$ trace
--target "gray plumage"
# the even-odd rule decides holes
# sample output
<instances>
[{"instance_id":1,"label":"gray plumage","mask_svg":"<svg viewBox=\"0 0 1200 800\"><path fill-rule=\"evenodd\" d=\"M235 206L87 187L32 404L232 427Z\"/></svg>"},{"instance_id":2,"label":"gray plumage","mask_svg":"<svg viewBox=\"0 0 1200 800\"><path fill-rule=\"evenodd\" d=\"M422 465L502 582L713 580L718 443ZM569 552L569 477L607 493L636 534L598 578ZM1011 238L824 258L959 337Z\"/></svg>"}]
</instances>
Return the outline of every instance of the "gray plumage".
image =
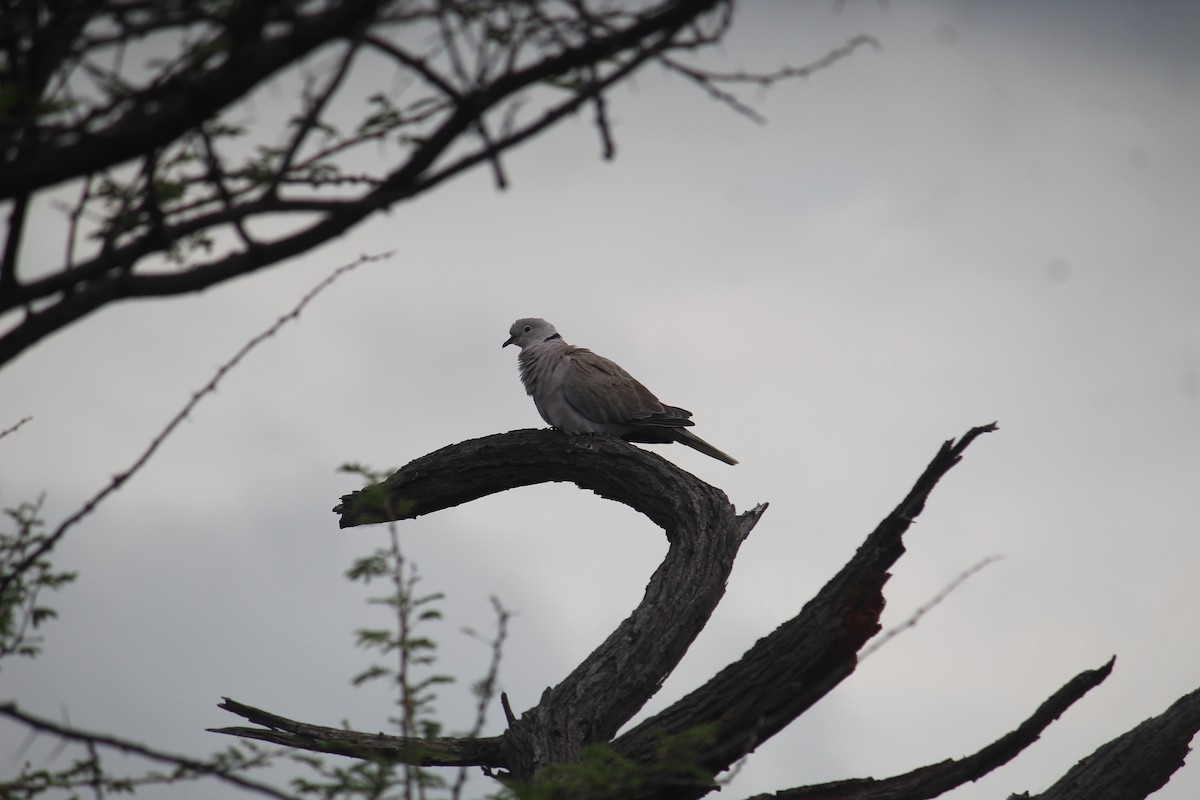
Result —
<instances>
[{"instance_id":1,"label":"gray plumage","mask_svg":"<svg viewBox=\"0 0 1200 800\"><path fill-rule=\"evenodd\" d=\"M665 404L617 364L586 349L567 344L550 323L538 318L522 318L510 327L510 336L501 346L516 344L521 350L518 358L521 380L543 419L552 426L568 434L607 434L632 442L661 443L678 442L731 465L738 461L686 430L693 425L690 411Z\"/></svg>"}]
</instances>

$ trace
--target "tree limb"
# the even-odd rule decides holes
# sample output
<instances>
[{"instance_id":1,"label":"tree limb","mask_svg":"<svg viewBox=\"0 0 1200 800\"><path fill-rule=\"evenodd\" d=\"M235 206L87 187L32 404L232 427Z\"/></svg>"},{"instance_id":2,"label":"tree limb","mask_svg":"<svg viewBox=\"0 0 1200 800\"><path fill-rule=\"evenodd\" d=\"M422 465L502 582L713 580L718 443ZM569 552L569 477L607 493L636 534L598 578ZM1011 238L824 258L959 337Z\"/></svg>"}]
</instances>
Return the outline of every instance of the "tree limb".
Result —
<instances>
[{"instance_id":1,"label":"tree limb","mask_svg":"<svg viewBox=\"0 0 1200 800\"><path fill-rule=\"evenodd\" d=\"M0 337L0 366L48 335L114 301L135 297L164 296L198 291L225 280L266 267L301 254L341 234L376 211L416 195L481 162L495 163L500 152L517 145L570 114L669 46L684 26L724 0L698 0L688 3L666 2L633 18L629 24L501 75L487 84L458 95L452 111L410 151L406 160L370 191L357 198L329 201L319 221L281 237L180 271L135 275L132 268L140 259L162 251L190 231L202 231L222 222L240 223L255 212L254 203L264 206L258 212L278 211L279 200L269 193L231 209L223 208L211 214L189 217L169 228L167 237L148 231L131 242L66 271L60 271L5 292L0 311L26 307L24 319ZM601 79L551 107L539 117L492 141L486 135L480 147L441 165L437 160L466 135L478 131L486 114L524 90L567 72L604 62L610 66ZM50 178L30 178L6 168L0 197L23 186L22 181L45 182ZM68 156L56 154L51 172L72 161ZM53 302L32 312L30 305L62 292ZM154 128L139 112L136 122ZM102 146L104 159L112 158L113 150ZM190 127L186 126L174 134L181 137ZM85 147L85 140L72 147Z\"/></svg>"},{"instance_id":2,"label":"tree limb","mask_svg":"<svg viewBox=\"0 0 1200 800\"><path fill-rule=\"evenodd\" d=\"M328 42L341 37L372 19L386 3L382 0L343 0L316 14L289 16L290 30L267 41L258 36L234 42L222 63L204 73L185 71L144 91L129 112L103 130L79 137L75 143L54 148L53 158L35 158L36 147L21 161L5 164L0 187L0 200L49 187L74 177L104 170L169 143L216 114L270 76Z\"/></svg>"},{"instance_id":3,"label":"tree limb","mask_svg":"<svg viewBox=\"0 0 1200 800\"><path fill-rule=\"evenodd\" d=\"M232 768L217 761L207 762L154 749L141 744L107 734L91 732L32 715L22 711L13 703L0 704L0 717L6 717L24 725L32 730L46 733L94 747L98 745L174 766L179 769L197 775L208 775L243 789L280 800L296 800L291 796L268 784L242 777Z\"/></svg>"},{"instance_id":4,"label":"tree limb","mask_svg":"<svg viewBox=\"0 0 1200 800\"><path fill-rule=\"evenodd\" d=\"M737 550L766 508L764 504L738 516L724 494L662 458L611 436L568 436L553 430L523 430L469 441L447 447L414 461L380 484L344 497L337 510L343 527L387 520L411 518L515 487L551 481L567 481L634 508L663 528L670 544L666 557L651 579L641 604L588 658L512 725L504 737L508 767L518 779L528 779L549 763L570 763L588 743L605 742L655 693L705 625L722 596Z\"/></svg>"},{"instance_id":5,"label":"tree limb","mask_svg":"<svg viewBox=\"0 0 1200 800\"><path fill-rule=\"evenodd\" d=\"M583 744L608 741L672 669L719 599L733 558L764 506L737 517L722 494L657 456L610 437L565 435L553 430L524 430L463 442L419 458L379 484L341 498L341 527L412 518L503 490L548 481L568 481L639 510L665 529L671 546L637 610L561 684L546 691L538 705L517 718L502 695L509 730L486 743L432 740L433 757L409 740L340 732L328 742L317 732L297 742L295 724L250 708L266 729L226 728L220 732L354 756L368 743L371 755L409 760L419 753L427 765L459 755L462 747L487 747L488 765L503 765L502 780L529 781L547 766L579 763ZM714 777L776 733L855 670L862 646L879 631L887 571L904 552L902 538L935 487L977 436L997 429L994 423L970 429L960 440L946 442L900 504L877 527L843 569L800 612L701 687L611 742L613 754L637 772L617 774L608 788L563 784L560 795L574 799L621 797L625 800L694 800L718 788ZM974 780L1015 758L1072 704L1110 675L1115 659L1068 681L1015 730L968 757L948 760L885 779L855 779L789 789L749 800L924 800ZM1182 763L1190 739L1200 727L1199 689L1163 713L1096 751L1037 800L1142 798L1162 785Z\"/></svg>"},{"instance_id":6,"label":"tree limb","mask_svg":"<svg viewBox=\"0 0 1200 800\"><path fill-rule=\"evenodd\" d=\"M1078 763L1051 787L1030 800L1141 800L1164 786L1174 772L1183 766L1192 739L1200 730L1200 688L1173 703L1165 712L1142 723L1122 735L1103 745Z\"/></svg>"},{"instance_id":7,"label":"tree limb","mask_svg":"<svg viewBox=\"0 0 1200 800\"><path fill-rule=\"evenodd\" d=\"M796 616L759 641L736 662L726 667L706 684L614 740L615 750L638 763L651 760L661 740L707 725L714 729L713 744L698 760L715 776L786 726L855 670L858 650L880 630L880 619L884 606L883 587L890 576L887 571L904 552L902 537L941 478L961 460L963 451L978 435L998 429L994 423L970 429L958 442L947 440L903 501L878 526L841 571ZM712 787L684 787L670 797L700 797Z\"/></svg>"},{"instance_id":8,"label":"tree limb","mask_svg":"<svg viewBox=\"0 0 1200 800\"><path fill-rule=\"evenodd\" d=\"M260 727L229 727L207 729L211 732L258 740L294 748L359 758L418 765L447 767L466 766L506 767L501 737L423 738L364 733L294 721L226 698L217 707L235 714Z\"/></svg>"},{"instance_id":9,"label":"tree limb","mask_svg":"<svg viewBox=\"0 0 1200 800\"><path fill-rule=\"evenodd\" d=\"M1099 668L1080 673L1057 691L1015 730L970 756L926 766L894 777L878 780L871 778L847 780L785 790L769 795L758 795L747 800L923 800L937 796L981 777L1009 761L1038 739L1041 733L1076 701L1109 676L1116 658Z\"/></svg>"}]
</instances>

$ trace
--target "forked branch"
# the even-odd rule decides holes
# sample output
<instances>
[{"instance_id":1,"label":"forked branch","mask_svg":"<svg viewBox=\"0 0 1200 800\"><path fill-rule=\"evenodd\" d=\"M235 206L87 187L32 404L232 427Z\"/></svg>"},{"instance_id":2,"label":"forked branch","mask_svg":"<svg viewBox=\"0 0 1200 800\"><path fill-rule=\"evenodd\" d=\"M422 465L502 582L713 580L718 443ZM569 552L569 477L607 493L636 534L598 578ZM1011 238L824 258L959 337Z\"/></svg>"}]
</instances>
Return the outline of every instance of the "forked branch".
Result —
<instances>
[{"instance_id":1,"label":"forked branch","mask_svg":"<svg viewBox=\"0 0 1200 800\"><path fill-rule=\"evenodd\" d=\"M961 439L946 441L904 500L873 531L846 566L797 614L694 692L615 739L616 732L654 693L715 610L739 547L766 507L738 515L722 493L660 457L614 438L525 430L463 442L419 458L379 484L341 498L341 527L415 517L519 486L552 481L570 482L640 511L664 529L671 546L664 561L652 577L641 605L561 683L545 692L538 704L518 717L505 708L510 727L499 737L417 740L353 732L299 723L228 700L222 705L262 728L222 728L219 732L313 750L427 765L477 765L504 771L497 775L516 787L534 779L548 766L579 763L584 746L604 742L622 762L639 771L635 781L586 790L559 788L572 798L620 796L624 800L692 800L716 789L716 776L782 729L854 671L864 644L879 631L888 571L904 552L903 536L942 477L960 461L966 448L981 434L996 430L995 423L970 429ZM1021 726L969 757L937 763L886 779L857 779L785 790L772 796L780 800L892 800L930 798L975 779L1016 757L1073 703L1109 676L1114 662L1079 674L1050 697ZM1199 691L1179 701L1168 711L1102 748L1063 779L1080 785L1125 787L1121 797L1145 797L1177 769L1200 722ZM1057 784L1043 796L1048 800L1081 796ZM1148 748L1149 757L1131 755L1134 748Z\"/></svg>"}]
</instances>

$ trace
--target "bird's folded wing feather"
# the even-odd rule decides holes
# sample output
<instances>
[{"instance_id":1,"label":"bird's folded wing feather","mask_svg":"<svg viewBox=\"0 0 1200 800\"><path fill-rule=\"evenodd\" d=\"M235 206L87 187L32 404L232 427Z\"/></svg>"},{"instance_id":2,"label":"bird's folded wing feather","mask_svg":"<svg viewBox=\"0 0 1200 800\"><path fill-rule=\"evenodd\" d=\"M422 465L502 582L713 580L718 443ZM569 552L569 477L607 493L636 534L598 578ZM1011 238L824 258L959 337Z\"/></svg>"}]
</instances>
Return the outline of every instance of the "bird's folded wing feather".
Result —
<instances>
[{"instance_id":1,"label":"bird's folded wing feather","mask_svg":"<svg viewBox=\"0 0 1200 800\"><path fill-rule=\"evenodd\" d=\"M632 424L677 427L694 425L689 419L691 413L686 410L664 405L644 386L615 363L584 348L573 348L563 355L569 363L562 385L563 396L572 407L585 417L599 423Z\"/></svg>"}]
</instances>

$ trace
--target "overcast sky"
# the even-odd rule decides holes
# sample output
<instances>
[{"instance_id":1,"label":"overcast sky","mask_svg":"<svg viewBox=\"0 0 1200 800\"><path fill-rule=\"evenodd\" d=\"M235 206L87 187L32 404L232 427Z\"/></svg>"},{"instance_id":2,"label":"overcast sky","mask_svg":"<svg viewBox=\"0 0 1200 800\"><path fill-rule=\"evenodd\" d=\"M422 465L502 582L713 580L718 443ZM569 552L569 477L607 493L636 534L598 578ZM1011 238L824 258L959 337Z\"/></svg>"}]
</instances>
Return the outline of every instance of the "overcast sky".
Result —
<instances>
[{"instance_id":1,"label":"overcast sky","mask_svg":"<svg viewBox=\"0 0 1200 800\"><path fill-rule=\"evenodd\" d=\"M1011 730L1072 676L1117 656L1116 670L1010 765L949 796L966 800L1042 791L1079 759L1200 685L1200 535L1200 12L1189 2L912 2L889 3L747 3L713 67L763 69L807 62L863 32L883 42L809 79L750 96L770 123L751 124L679 81L648 70L612 96L618 159L605 163L588 114L527 145L507 160L511 189L500 194L481 170L382 216L305 258L194 297L114 306L44 342L0 373L0 429L29 414L35 419L0 445L0 499L6 507L46 491L46 518L57 522L129 463L213 370L335 267L362 254L396 249L396 257L349 274L226 380L141 473L57 549L57 564L82 576L50 602L61 611L38 661L5 665L0 692L29 711L195 755L229 744L202 729L239 722L215 707L222 694L306 722L385 730L390 694L348 682L370 659L352 646L351 630L387 620L341 572L387 538L382 527L339 531L331 508L355 483L334 469L350 459L390 469L453 441L542 424L518 380L514 350L499 347L515 317L544 316L570 341L618 361L666 402L693 410L698 434L742 461L733 468L682 447L648 446L726 491L740 510L766 500L771 506L743 548L722 604L677 671L637 719L666 707L798 611L908 489L943 440L995 419L1001 430L979 440L934 494L888 584L885 627L898 624L980 558L1003 555L750 759L723 794L732 798L820 781L892 774L972 752ZM458 629L490 629L490 594L515 612L500 679L517 712L533 705L633 609L667 545L661 531L633 512L566 484L517 490L400 525L403 544L430 589L445 591L441 670L462 676L438 704L450 731L470 726L469 684L486 666L487 650ZM67 762L46 739L23 751L23 732L0 726L0 772ZM1179 800L1200 796L1200 765L1191 762L1155 797ZM49 226L29 237L58 254L62 230ZM216 796L211 787L170 793L170 797Z\"/></svg>"}]
</instances>

